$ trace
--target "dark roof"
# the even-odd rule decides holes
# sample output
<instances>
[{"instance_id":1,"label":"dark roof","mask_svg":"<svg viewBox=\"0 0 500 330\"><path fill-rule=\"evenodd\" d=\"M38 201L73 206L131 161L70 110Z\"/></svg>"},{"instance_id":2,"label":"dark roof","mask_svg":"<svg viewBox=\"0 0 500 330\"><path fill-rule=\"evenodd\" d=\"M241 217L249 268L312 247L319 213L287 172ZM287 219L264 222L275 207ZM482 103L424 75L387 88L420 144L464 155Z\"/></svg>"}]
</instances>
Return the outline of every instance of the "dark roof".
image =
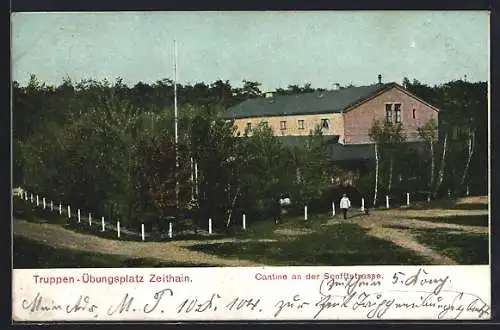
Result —
<instances>
[{"instance_id":1,"label":"dark roof","mask_svg":"<svg viewBox=\"0 0 500 330\"><path fill-rule=\"evenodd\" d=\"M338 113L378 92L394 85L394 83L376 84L367 86L343 88L336 90L306 93L293 95L277 95L267 98L263 97L250 99L244 101L229 109L224 113L223 117L227 119L247 118L252 117L303 114L329 113L334 112Z\"/></svg>"},{"instance_id":2,"label":"dark roof","mask_svg":"<svg viewBox=\"0 0 500 330\"><path fill-rule=\"evenodd\" d=\"M346 145L338 143L338 136L324 136L328 145L328 153L332 161L344 161L367 160L371 160L375 158L374 144L348 144ZM304 146L307 136L276 136L283 145L291 148ZM420 150L424 145L420 142L407 142L406 147L411 149Z\"/></svg>"},{"instance_id":3,"label":"dark roof","mask_svg":"<svg viewBox=\"0 0 500 330\"><path fill-rule=\"evenodd\" d=\"M374 144L367 144L345 145L338 143L338 136L324 136L328 146L328 153L332 161L361 160L368 160L374 158ZM278 140L285 146L293 148L296 147L301 147L306 143L307 136L277 136Z\"/></svg>"}]
</instances>

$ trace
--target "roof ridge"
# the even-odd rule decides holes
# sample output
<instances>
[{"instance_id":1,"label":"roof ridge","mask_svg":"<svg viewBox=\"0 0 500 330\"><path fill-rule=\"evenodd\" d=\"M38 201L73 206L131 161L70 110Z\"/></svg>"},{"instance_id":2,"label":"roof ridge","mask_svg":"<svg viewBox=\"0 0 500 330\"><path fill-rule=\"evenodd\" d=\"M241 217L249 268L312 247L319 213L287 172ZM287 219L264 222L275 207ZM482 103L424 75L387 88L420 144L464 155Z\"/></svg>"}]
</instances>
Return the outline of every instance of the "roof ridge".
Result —
<instances>
[{"instance_id":1,"label":"roof ridge","mask_svg":"<svg viewBox=\"0 0 500 330\"><path fill-rule=\"evenodd\" d=\"M274 116L298 114L312 114L326 112L334 112L338 113L352 105L368 97L374 93L396 84L392 82L389 83L347 87L334 90L317 91L284 95L274 95L270 97L262 97L247 99L228 109L223 116L227 118L244 118Z\"/></svg>"}]
</instances>

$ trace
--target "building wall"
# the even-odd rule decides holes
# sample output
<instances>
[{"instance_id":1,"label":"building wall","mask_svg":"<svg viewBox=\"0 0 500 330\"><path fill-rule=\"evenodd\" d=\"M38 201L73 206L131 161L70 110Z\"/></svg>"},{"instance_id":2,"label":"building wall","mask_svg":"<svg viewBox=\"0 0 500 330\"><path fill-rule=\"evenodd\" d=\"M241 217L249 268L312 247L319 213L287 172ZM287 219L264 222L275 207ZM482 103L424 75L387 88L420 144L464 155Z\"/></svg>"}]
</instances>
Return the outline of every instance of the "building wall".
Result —
<instances>
[{"instance_id":1,"label":"building wall","mask_svg":"<svg viewBox=\"0 0 500 330\"><path fill-rule=\"evenodd\" d=\"M267 121L268 125L273 129L275 135L294 136L303 136L308 135L310 131L314 129L316 125L320 125L322 119L328 119L329 125L328 129L323 130L323 135L340 135L339 140L342 140L344 127L343 117L341 113L326 113L328 114L300 115L277 116L267 117L260 117L237 119L234 122L237 127L239 132L243 134L249 122L254 129L261 121ZM286 121L287 126L285 130L281 130L280 123L282 121ZM304 120L304 129L299 129L298 120Z\"/></svg>"},{"instance_id":2,"label":"building wall","mask_svg":"<svg viewBox=\"0 0 500 330\"><path fill-rule=\"evenodd\" d=\"M438 116L438 112L417 99L410 96L397 88L393 88L364 103L359 106L344 113L344 117L345 139L345 144L359 144L372 143L369 137L368 133L375 120L385 121L385 103L401 103L401 122L408 142L418 141L418 133L417 128L423 126L426 122L432 118L437 122ZM413 118L413 109L415 109L415 118ZM396 115L393 112L393 121Z\"/></svg>"}]
</instances>

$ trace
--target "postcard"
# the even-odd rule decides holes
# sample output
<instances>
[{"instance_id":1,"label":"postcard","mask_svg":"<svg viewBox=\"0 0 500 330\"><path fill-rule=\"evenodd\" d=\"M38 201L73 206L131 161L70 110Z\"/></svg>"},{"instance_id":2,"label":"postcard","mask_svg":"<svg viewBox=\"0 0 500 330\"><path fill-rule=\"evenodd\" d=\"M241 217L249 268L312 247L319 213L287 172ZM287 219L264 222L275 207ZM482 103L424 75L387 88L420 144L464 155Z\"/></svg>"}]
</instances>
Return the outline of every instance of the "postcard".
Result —
<instances>
[{"instance_id":1,"label":"postcard","mask_svg":"<svg viewBox=\"0 0 500 330\"><path fill-rule=\"evenodd\" d=\"M106 321L158 321L171 322L221 320L262 321L313 320L491 320L490 196L489 11L342 11L180 12L18 12L11 15L12 49L12 244L12 322Z\"/></svg>"}]
</instances>

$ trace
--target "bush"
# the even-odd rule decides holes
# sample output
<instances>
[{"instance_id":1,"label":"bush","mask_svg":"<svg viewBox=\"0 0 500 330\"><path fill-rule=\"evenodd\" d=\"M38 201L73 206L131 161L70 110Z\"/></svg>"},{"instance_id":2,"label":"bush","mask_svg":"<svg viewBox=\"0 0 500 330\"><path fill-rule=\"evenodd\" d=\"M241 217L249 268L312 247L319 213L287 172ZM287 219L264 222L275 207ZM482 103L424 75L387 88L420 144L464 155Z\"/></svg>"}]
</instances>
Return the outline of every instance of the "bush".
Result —
<instances>
[{"instance_id":1,"label":"bush","mask_svg":"<svg viewBox=\"0 0 500 330\"><path fill-rule=\"evenodd\" d=\"M16 196L13 200L13 208L14 218L18 218L29 221L34 221L36 217L35 216L35 210L32 204L17 197Z\"/></svg>"}]
</instances>

